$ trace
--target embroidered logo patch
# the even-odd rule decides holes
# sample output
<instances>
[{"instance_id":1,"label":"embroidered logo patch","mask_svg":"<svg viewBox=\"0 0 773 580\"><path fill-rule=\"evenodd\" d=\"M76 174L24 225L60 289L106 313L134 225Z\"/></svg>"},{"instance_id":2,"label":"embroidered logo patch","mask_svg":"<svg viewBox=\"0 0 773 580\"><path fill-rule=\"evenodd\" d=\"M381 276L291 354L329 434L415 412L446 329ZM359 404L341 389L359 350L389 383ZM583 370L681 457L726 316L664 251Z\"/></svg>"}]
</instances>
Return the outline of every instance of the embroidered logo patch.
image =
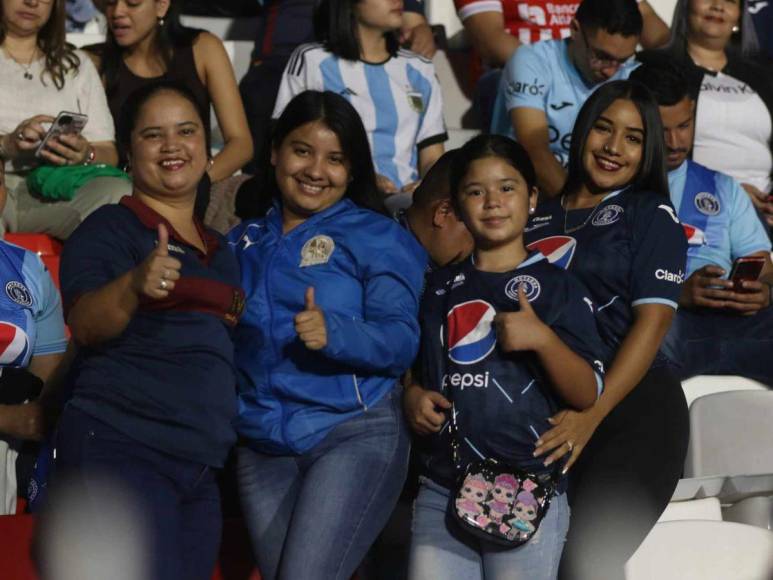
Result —
<instances>
[{"instance_id":1,"label":"embroidered logo patch","mask_svg":"<svg viewBox=\"0 0 773 580\"><path fill-rule=\"evenodd\" d=\"M610 205L603 208L592 220L592 225L597 226L603 226L610 225L618 221L625 210L620 205Z\"/></svg>"},{"instance_id":2,"label":"embroidered logo patch","mask_svg":"<svg viewBox=\"0 0 773 580\"><path fill-rule=\"evenodd\" d=\"M420 114L424 112L425 108L424 102L421 93L414 92L410 92L407 96L409 104L414 111Z\"/></svg>"},{"instance_id":3,"label":"embroidered logo patch","mask_svg":"<svg viewBox=\"0 0 773 580\"><path fill-rule=\"evenodd\" d=\"M303 246L301 250L301 258L300 267L304 267L318 265L327 263L335 250L335 243L333 239L325 235L318 235L308 240Z\"/></svg>"},{"instance_id":4,"label":"embroidered logo patch","mask_svg":"<svg viewBox=\"0 0 773 580\"><path fill-rule=\"evenodd\" d=\"M694 201L696 209L705 215L712 216L719 214L721 207L719 199L714 194L707 192L701 192L696 195Z\"/></svg>"},{"instance_id":5,"label":"embroidered logo patch","mask_svg":"<svg viewBox=\"0 0 773 580\"><path fill-rule=\"evenodd\" d=\"M526 275L520 275L509 280L505 287L505 294L512 300L518 301L518 287L523 285L523 289L528 301L533 302L540 295L541 289L539 281L532 276Z\"/></svg>"},{"instance_id":6,"label":"embroidered logo patch","mask_svg":"<svg viewBox=\"0 0 773 580\"><path fill-rule=\"evenodd\" d=\"M25 285L17 281L12 281L7 283L5 288L7 296L13 301L22 306L28 307L33 305L31 294Z\"/></svg>"}]
</instances>

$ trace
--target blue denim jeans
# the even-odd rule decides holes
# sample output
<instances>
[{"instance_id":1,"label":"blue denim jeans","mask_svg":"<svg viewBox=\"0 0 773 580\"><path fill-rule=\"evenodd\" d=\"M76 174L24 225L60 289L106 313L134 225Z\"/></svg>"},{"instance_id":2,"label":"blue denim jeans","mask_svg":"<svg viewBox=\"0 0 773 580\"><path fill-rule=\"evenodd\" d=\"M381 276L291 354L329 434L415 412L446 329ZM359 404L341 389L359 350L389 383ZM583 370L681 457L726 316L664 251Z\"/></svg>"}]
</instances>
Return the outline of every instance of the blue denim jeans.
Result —
<instances>
[{"instance_id":1,"label":"blue denim jeans","mask_svg":"<svg viewBox=\"0 0 773 580\"><path fill-rule=\"evenodd\" d=\"M446 517L449 501L450 490L424 477L414 507L414 515L408 579L413 580L441 579L446 580L553 580L557 577L558 566L569 525L570 513L566 493L554 497L546 515L533 538L520 547L508 549L480 541L449 523Z\"/></svg>"},{"instance_id":2,"label":"blue denim jeans","mask_svg":"<svg viewBox=\"0 0 773 580\"><path fill-rule=\"evenodd\" d=\"M670 330L663 342L662 351L674 364L675 371L680 381L700 374L729 375L740 375L773 387L773 306L769 306L751 317L705 309L697 310L680 309L675 316Z\"/></svg>"},{"instance_id":3,"label":"blue denim jeans","mask_svg":"<svg viewBox=\"0 0 773 580\"><path fill-rule=\"evenodd\" d=\"M397 501L406 477L409 451L409 438L401 410L400 392L395 389L361 415L337 426L314 448L300 456L279 456L260 453L246 446L237 449L237 475L244 514L262 579L345 580L351 576L387 521Z\"/></svg>"},{"instance_id":4,"label":"blue denim jeans","mask_svg":"<svg viewBox=\"0 0 773 580\"><path fill-rule=\"evenodd\" d=\"M141 518L146 524L146 547L153 573L152 578L158 580L210 580L218 555L222 526L220 495L213 468L171 456L143 445L87 414L68 406L61 417L57 437L56 483L61 478L75 483L83 493L79 501L95 503L104 496L101 492L106 481L113 482L126 492L141 511ZM83 507L94 513L109 512L110 506L88 505ZM51 498L52 508L56 509L56 495Z\"/></svg>"}]
</instances>

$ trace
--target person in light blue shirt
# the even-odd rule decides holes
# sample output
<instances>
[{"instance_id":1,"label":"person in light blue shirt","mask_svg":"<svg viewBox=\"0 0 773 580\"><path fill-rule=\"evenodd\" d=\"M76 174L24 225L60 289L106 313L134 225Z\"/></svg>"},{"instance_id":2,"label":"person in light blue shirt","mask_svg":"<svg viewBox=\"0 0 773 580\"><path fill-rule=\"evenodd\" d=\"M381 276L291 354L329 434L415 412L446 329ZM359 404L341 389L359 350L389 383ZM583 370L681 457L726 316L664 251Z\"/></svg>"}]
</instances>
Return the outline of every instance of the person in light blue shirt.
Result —
<instances>
[{"instance_id":1,"label":"person in light blue shirt","mask_svg":"<svg viewBox=\"0 0 773 580\"><path fill-rule=\"evenodd\" d=\"M689 92L689 72L662 56L652 55L631 76L651 88L658 102L664 128L671 200L688 240L686 279L679 302L680 308L663 345L663 353L676 364L681 379L701 374L730 374L748 377L773 386L773 361L769 355L773 346L773 309L770 305L773 276L770 240L747 195L739 183L728 175L709 169L689 159L694 137L695 96ZM759 280L743 282L739 287L728 279L734 260L748 256L761 256L765 261Z\"/></svg>"},{"instance_id":2,"label":"person in light blue shirt","mask_svg":"<svg viewBox=\"0 0 773 580\"><path fill-rule=\"evenodd\" d=\"M565 183L572 131L578 112L590 94L604 82L627 78L634 66L633 56L642 31L642 18L635 0L584 0L570 26L570 38L563 40L549 40L522 47L506 63L494 109L491 131L514 137L526 148L536 167L540 190L549 196L557 195Z\"/></svg>"}]
</instances>

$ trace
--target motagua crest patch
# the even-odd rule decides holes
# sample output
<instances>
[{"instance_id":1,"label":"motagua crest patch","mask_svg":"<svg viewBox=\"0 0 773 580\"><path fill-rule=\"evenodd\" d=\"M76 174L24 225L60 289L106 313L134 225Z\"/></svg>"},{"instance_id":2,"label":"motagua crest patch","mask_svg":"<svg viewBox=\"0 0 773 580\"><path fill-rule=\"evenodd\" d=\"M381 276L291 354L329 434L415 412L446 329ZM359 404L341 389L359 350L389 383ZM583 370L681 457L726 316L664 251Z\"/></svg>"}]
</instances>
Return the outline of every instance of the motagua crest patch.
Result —
<instances>
[{"instance_id":1,"label":"motagua crest patch","mask_svg":"<svg viewBox=\"0 0 773 580\"><path fill-rule=\"evenodd\" d=\"M694 202L697 210L707 216L714 216L720 213L721 209L720 201L714 194L707 192L701 192L696 195Z\"/></svg>"},{"instance_id":2,"label":"motagua crest patch","mask_svg":"<svg viewBox=\"0 0 773 580\"><path fill-rule=\"evenodd\" d=\"M512 300L518 301L518 287L523 285L523 289L527 299L529 302L533 302L540 294L541 290L541 286L539 282L535 277L528 275L519 275L508 281L505 287L505 294Z\"/></svg>"},{"instance_id":3,"label":"motagua crest patch","mask_svg":"<svg viewBox=\"0 0 773 580\"><path fill-rule=\"evenodd\" d=\"M610 205L601 209L601 211L593 218L592 223L593 226L605 226L610 225L618 221L624 212L624 209L618 205Z\"/></svg>"},{"instance_id":4,"label":"motagua crest patch","mask_svg":"<svg viewBox=\"0 0 773 580\"><path fill-rule=\"evenodd\" d=\"M7 296L13 301L21 306L30 307L33 303L31 294L25 285L17 281L11 281L7 283L5 288Z\"/></svg>"}]
</instances>

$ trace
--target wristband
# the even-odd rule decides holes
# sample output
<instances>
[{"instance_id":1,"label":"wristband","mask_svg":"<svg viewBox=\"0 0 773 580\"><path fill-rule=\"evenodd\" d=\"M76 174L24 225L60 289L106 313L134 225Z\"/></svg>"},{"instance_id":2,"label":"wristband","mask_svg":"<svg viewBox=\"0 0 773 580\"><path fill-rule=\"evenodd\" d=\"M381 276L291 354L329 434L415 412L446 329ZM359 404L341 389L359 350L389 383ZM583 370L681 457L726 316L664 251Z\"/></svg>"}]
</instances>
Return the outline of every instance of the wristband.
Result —
<instances>
[{"instance_id":1,"label":"wristband","mask_svg":"<svg viewBox=\"0 0 773 580\"><path fill-rule=\"evenodd\" d=\"M89 146L89 151L87 157L84 161L83 164L85 166L90 165L94 162L96 157L96 153L94 147L90 145Z\"/></svg>"}]
</instances>

